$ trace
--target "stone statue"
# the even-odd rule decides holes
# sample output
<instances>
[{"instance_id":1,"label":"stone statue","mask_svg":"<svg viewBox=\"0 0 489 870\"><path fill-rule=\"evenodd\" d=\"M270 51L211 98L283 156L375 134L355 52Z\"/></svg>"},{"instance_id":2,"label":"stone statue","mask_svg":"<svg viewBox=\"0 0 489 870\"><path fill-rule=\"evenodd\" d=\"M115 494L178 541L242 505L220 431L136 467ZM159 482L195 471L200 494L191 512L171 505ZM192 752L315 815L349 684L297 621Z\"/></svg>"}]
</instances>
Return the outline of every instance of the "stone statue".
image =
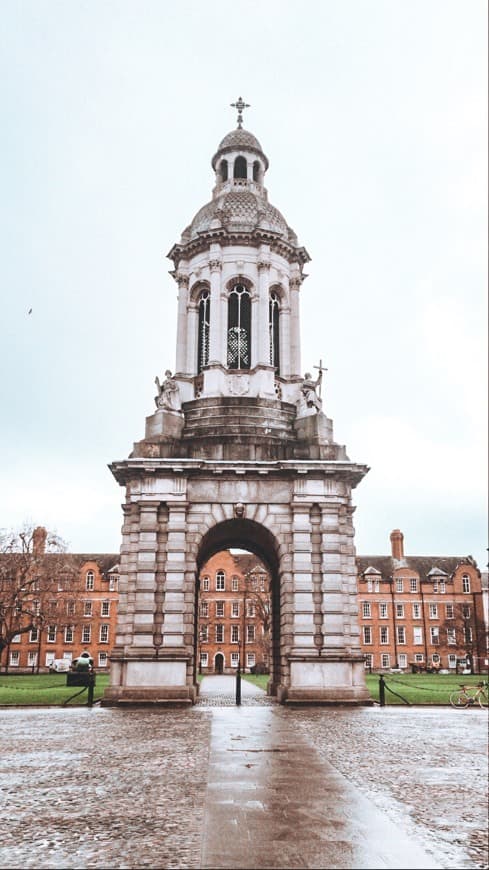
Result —
<instances>
[{"instance_id":1,"label":"stone statue","mask_svg":"<svg viewBox=\"0 0 489 870\"><path fill-rule=\"evenodd\" d=\"M320 386L322 379L322 370L320 370L317 379L314 381L311 374L306 371L303 382L301 386L301 393L307 408L315 408L317 412L320 412L322 408L322 401L315 390Z\"/></svg>"},{"instance_id":2,"label":"stone statue","mask_svg":"<svg viewBox=\"0 0 489 870\"><path fill-rule=\"evenodd\" d=\"M155 382L158 390L158 394L155 398L155 403L158 409L165 409L177 411L181 410L181 404L179 392L179 387L170 370L165 370L165 380L161 384L157 375Z\"/></svg>"}]
</instances>

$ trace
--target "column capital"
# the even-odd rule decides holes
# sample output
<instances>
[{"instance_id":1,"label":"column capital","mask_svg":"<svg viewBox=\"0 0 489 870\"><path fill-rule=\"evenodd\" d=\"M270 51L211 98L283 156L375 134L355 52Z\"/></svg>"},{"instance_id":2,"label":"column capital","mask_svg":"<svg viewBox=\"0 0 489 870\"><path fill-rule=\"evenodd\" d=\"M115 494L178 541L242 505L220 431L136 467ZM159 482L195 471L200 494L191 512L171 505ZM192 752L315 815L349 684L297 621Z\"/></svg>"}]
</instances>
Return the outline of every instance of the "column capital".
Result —
<instances>
[{"instance_id":1,"label":"column capital","mask_svg":"<svg viewBox=\"0 0 489 870\"><path fill-rule=\"evenodd\" d=\"M186 273L177 272L174 276L175 280L180 288L187 288L189 284L189 277Z\"/></svg>"},{"instance_id":2,"label":"column capital","mask_svg":"<svg viewBox=\"0 0 489 870\"><path fill-rule=\"evenodd\" d=\"M211 259L209 259L209 268L211 272L217 272L221 271L222 267L222 261L220 258L214 257Z\"/></svg>"},{"instance_id":3,"label":"column capital","mask_svg":"<svg viewBox=\"0 0 489 870\"><path fill-rule=\"evenodd\" d=\"M263 259L259 259L257 263L257 267L259 272L269 271L271 266L270 262L271 261Z\"/></svg>"}]
</instances>

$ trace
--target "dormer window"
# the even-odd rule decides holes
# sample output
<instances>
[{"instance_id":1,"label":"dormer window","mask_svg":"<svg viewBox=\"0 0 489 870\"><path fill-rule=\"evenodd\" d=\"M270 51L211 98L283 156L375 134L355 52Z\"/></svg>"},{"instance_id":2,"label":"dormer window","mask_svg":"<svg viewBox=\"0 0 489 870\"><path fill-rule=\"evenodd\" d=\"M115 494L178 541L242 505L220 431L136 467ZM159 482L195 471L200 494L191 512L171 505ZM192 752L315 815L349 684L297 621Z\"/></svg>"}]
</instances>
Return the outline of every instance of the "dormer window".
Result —
<instances>
[{"instance_id":1,"label":"dormer window","mask_svg":"<svg viewBox=\"0 0 489 870\"><path fill-rule=\"evenodd\" d=\"M234 179L247 179L247 164L246 160L243 156L239 156L235 158L234 167Z\"/></svg>"}]
</instances>

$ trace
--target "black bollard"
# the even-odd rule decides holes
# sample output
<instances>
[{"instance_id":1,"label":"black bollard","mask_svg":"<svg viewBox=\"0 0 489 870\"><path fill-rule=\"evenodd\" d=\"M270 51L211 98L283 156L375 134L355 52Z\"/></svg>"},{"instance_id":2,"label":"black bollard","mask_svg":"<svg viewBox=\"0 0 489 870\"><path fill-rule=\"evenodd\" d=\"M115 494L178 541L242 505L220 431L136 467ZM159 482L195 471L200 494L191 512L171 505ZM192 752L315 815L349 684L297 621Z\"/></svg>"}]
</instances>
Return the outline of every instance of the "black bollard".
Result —
<instances>
[{"instance_id":1,"label":"black bollard","mask_svg":"<svg viewBox=\"0 0 489 870\"><path fill-rule=\"evenodd\" d=\"M380 705L381 707L385 706L385 683L383 675L380 675L379 680L379 697Z\"/></svg>"},{"instance_id":2,"label":"black bollard","mask_svg":"<svg viewBox=\"0 0 489 870\"><path fill-rule=\"evenodd\" d=\"M241 705L241 674L239 664L236 673L236 705Z\"/></svg>"},{"instance_id":3,"label":"black bollard","mask_svg":"<svg viewBox=\"0 0 489 870\"><path fill-rule=\"evenodd\" d=\"M95 679L95 672L88 673L88 695L87 706L92 708L93 704L94 693Z\"/></svg>"}]
</instances>

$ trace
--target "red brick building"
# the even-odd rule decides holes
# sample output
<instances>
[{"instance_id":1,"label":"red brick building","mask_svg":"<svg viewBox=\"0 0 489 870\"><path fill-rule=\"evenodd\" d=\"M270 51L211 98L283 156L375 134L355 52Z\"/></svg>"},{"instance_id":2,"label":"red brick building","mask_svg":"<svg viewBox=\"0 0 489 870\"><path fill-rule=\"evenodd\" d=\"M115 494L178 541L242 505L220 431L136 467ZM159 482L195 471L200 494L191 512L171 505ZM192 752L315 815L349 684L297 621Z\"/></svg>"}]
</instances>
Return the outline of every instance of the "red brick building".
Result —
<instances>
[{"instance_id":1,"label":"red brick building","mask_svg":"<svg viewBox=\"0 0 489 870\"><path fill-rule=\"evenodd\" d=\"M470 670L479 673L487 670L487 631L484 619L483 596L480 572L472 557L405 556L402 531L394 530L391 534L391 556L361 556L357 558L358 572L358 603L362 650L365 655L367 668L377 671L427 669L440 669L452 672Z\"/></svg>"},{"instance_id":2,"label":"red brick building","mask_svg":"<svg viewBox=\"0 0 489 870\"><path fill-rule=\"evenodd\" d=\"M205 674L235 673L238 667L247 672L256 667L268 673L270 649L270 601L269 578L267 570L257 557L248 553L232 554L228 549L218 553L209 559L200 572L198 603L198 650L199 672Z\"/></svg>"}]
</instances>

